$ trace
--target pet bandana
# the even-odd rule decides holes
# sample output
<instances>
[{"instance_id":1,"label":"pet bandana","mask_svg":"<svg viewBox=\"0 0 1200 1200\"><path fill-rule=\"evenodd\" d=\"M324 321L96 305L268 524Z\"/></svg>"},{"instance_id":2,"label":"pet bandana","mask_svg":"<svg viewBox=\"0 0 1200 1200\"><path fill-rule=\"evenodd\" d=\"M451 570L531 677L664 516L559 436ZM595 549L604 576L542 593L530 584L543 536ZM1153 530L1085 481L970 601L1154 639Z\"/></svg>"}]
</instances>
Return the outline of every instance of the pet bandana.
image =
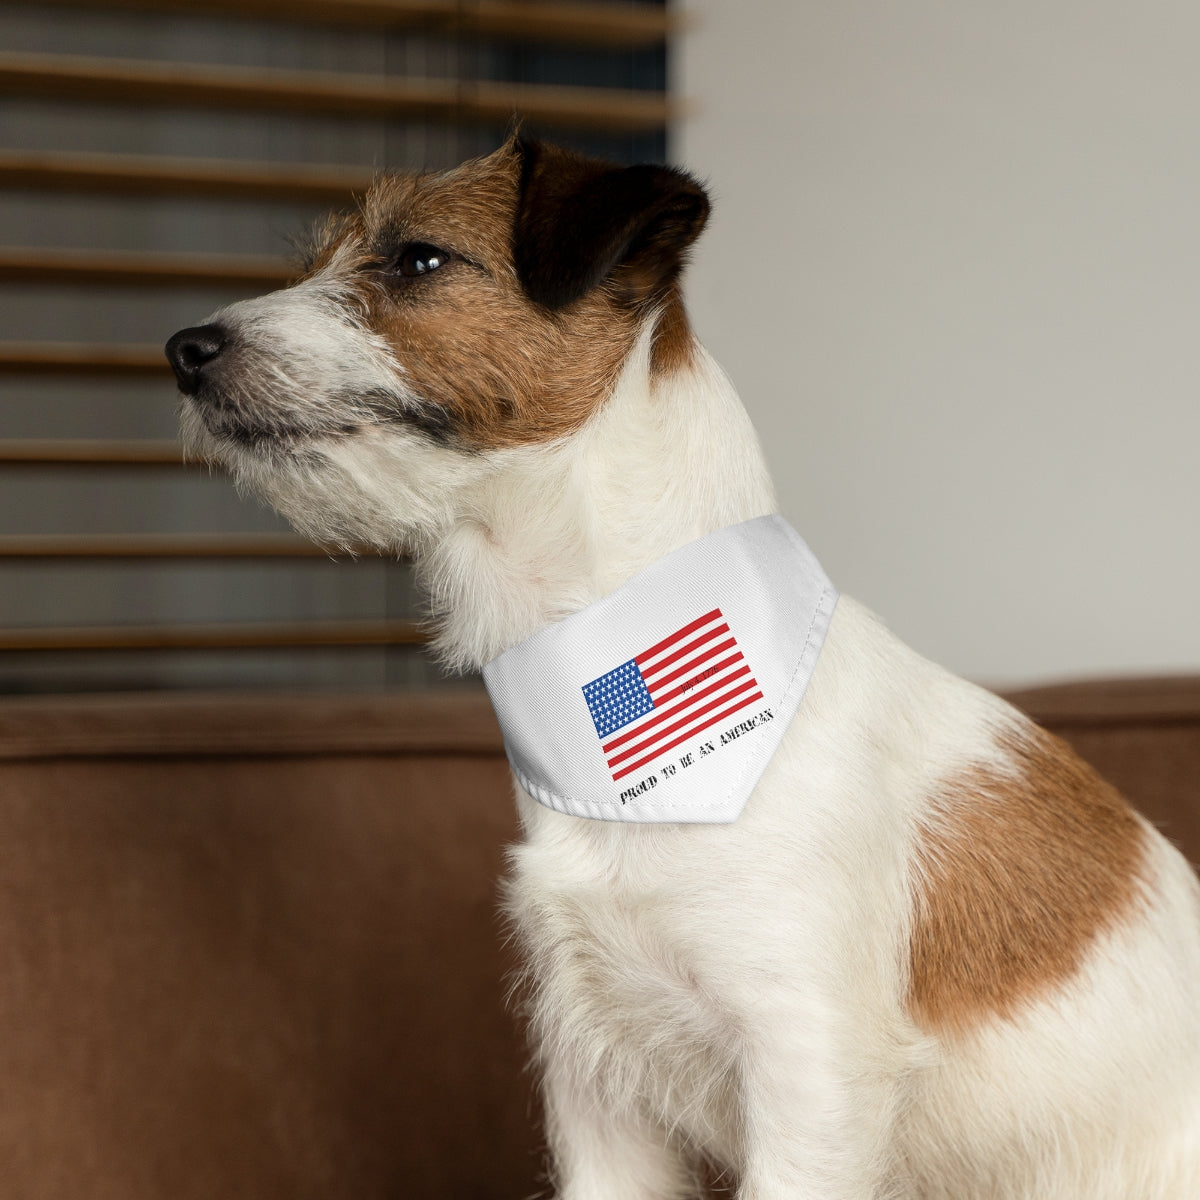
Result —
<instances>
[{"instance_id":1,"label":"pet bandana","mask_svg":"<svg viewBox=\"0 0 1200 1200\"><path fill-rule=\"evenodd\" d=\"M798 708L814 669L838 596L808 547L780 515L770 515L715 532L664 556L611 594L505 652L483 668L483 678L503 732L507 756L520 785L538 802L567 815L614 821L727 823L737 819Z\"/></svg>"}]
</instances>

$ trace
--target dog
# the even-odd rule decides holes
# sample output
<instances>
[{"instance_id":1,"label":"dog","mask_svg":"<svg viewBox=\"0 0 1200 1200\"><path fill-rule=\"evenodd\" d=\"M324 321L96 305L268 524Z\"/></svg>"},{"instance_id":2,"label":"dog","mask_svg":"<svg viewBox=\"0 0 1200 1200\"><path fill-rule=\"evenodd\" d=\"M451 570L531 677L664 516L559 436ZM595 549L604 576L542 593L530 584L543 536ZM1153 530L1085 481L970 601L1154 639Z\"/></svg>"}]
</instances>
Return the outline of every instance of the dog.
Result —
<instances>
[{"instance_id":1,"label":"dog","mask_svg":"<svg viewBox=\"0 0 1200 1200\"><path fill-rule=\"evenodd\" d=\"M705 1172L719 1171L742 1200L1193 1200L1200 1195L1200 887L1183 857L1068 749L996 697L917 657L857 602L839 597L796 715L775 722L777 743L737 818L720 822L595 820L558 811L516 786L524 841L512 850L507 905L528 965L530 1029L544 1094L553 1183L561 1200L670 1200L699 1194ZM683 548L777 511L757 438L731 384L691 332L679 289L684 262L710 211L705 188L679 169L605 164L516 134L493 154L438 174L380 177L356 211L323 227L297 284L230 307L172 338L166 349L180 387L184 441L321 543L411 554L430 603L438 652L452 668L478 669L576 618Z\"/></svg>"}]
</instances>

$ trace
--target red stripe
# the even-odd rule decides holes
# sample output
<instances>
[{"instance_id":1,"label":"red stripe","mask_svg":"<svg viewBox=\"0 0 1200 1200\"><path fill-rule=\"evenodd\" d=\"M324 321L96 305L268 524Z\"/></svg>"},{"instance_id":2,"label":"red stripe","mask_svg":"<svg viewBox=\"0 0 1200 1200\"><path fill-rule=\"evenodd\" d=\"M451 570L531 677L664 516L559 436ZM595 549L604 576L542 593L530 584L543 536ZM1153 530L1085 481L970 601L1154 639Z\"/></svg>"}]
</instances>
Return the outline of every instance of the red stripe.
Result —
<instances>
[{"instance_id":1,"label":"red stripe","mask_svg":"<svg viewBox=\"0 0 1200 1200\"><path fill-rule=\"evenodd\" d=\"M698 638L648 668L642 666L643 659L639 657L636 661L645 680L649 675L654 674L683 657L687 656L713 638L730 631L727 624L723 623L714 627Z\"/></svg>"},{"instance_id":2,"label":"red stripe","mask_svg":"<svg viewBox=\"0 0 1200 1200\"><path fill-rule=\"evenodd\" d=\"M690 675L710 658L728 649L736 647L735 639L731 638L709 649L704 656L693 663L686 664L656 682L653 689L649 689L656 704L665 703L685 689L686 684L667 694L659 694L658 690L682 676ZM713 667L712 670L720 670L743 657L740 650Z\"/></svg>"},{"instance_id":3,"label":"red stripe","mask_svg":"<svg viewBox=\"0 0 1200 1200\"><path fill-rule=\"evenodd\" d=\"M645 651L635 660L640 662L645 659L651 658L677 641L704 625L721 616L721 612L718 608L698 618Z\"/></svg>"},{"instance_id":4,"label":"red stripe","mask_svg":"<svg viewBox=\"0 0 1200 1200\"><path fill-rule=\"evenodd\" d=\"M664 754L676 746L747 706L763 698L762 693L758 692L747 697L727 710L720 712L694 729L689 730L653 753L613 774L613 780L617 781Z\"/></svg>"},{"instance_id":5,"label":"red stripe","mask_svg":"<svg viewBox=\"0 0 1200 1200\"><path fill-rule=\"evenodd\" d=\"M751 678L738 687L721 695L699 708L693 708L691 701L677 707L676 712L685 708L692 709L687 715L671 725L659 730L651 737L630 747L614 757L606 759L610 768L633 755L654 746L663 738L688 724L700 716L725 703L733 697L758 686L755 679ZM654 757L662 751L657 751L650 757Z\"/></svg>"},{"instance_id":6,"label":"red stripe","mask_svg":"<svg viewBox=\"0 0 1200 1200\"><path fill-rule=\"evenodd\" d=\"M613 750L633 738L640 737L649 729L695 705L699 701L726 687L733 680L749 673L750 667L746 665L737 671L713 683L681 703L656 713L639 725L609 742L602 747L606 756ZM641 744L621 757L641 749ZM610 766L616 760L609 759Z\"/></svg>"}]
</instances>

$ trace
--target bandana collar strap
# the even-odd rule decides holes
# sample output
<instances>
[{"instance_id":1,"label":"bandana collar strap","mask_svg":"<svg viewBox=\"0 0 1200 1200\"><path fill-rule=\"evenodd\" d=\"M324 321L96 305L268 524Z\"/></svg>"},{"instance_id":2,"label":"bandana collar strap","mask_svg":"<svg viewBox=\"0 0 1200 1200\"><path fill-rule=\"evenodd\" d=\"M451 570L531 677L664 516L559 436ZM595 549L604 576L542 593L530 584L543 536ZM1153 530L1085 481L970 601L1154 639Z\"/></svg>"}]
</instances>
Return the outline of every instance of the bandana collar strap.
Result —
<instances>
[{"instance_id":1,"label":"bandana collar strap","mask_svg":"<svg viewBox=\"0 0 1200 1200\"><path fill-rule=\"evenodd\" d=\"M807 546L780 515L771 515L717 531L658 560L613 593L511 649L484 667L483 677L502 730L508 759L521 787L539 803L571 816L613 821L729 823L737 819L798 708L816 664L838 595Z\"/></svg>"}]
</instances>

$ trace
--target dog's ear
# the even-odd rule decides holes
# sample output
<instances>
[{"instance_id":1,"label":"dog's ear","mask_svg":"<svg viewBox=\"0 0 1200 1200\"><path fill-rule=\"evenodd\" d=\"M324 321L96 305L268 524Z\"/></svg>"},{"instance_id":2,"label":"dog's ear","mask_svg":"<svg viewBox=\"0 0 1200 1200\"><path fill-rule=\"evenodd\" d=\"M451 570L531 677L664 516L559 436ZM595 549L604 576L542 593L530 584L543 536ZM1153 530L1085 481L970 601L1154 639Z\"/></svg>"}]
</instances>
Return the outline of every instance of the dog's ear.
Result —
<instances>
[{"instance_id":1,"label":"dog's ear","mask_svg":"<svg viewBox=\"0 0 1200 1200\"><path fill-rule=\"evenodd\" d=\"M513 144L521 160L520 188L514 226L514 260L520 282L531 299L551 310L561 309L610 278L619 297L634 304L665 295L684 265L687 250L706 224L710 205L704 189L683 171L652 165L620 167L580 156L558 147L515 137Z\"/></svg>"}]
</instances>

